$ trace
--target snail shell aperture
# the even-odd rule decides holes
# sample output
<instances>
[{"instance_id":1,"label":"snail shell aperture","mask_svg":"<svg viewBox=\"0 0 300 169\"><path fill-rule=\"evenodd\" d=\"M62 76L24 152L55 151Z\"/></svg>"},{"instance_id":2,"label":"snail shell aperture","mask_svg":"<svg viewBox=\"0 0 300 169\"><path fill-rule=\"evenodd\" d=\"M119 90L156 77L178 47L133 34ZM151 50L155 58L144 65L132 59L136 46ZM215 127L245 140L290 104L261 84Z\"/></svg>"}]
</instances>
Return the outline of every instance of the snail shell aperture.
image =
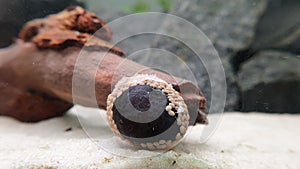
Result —
<instances>
[{"instance_id":1,"label":"snail shell aperture","mask_svg":"<svg viewBox=\"0 0 300 169\"><path fill-rule=\"evenodd\" d=\"M190 119L187 107L180 93L175 90L172 85L159 78L154 75L149 75L140 74L130 77L124 77L116 84L114 89L107 99L107 116L109 124L115 134L137 147L152 150L162 150L169 149L178 144L185 134L189 124L189 119Z\"/></svg>"}]
</instances>

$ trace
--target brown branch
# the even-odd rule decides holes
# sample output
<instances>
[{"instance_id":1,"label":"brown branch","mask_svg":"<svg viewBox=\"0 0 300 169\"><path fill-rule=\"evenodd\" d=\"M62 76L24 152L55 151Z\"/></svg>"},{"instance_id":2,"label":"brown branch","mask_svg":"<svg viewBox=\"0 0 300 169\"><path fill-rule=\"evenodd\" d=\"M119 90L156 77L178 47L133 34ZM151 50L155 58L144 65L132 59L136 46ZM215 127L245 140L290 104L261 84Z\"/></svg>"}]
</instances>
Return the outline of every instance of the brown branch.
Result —
<instances>
[{"instance_id":1,"label":"brown branch","mask_svg":"<svg viewBox=\"0 0 300 169\"><path fill-rule=\"evenodd\" d=\"M94 14L86 11L79 7L72 7L56 15L52 15L47 18L33 21L28 23L20 34L20 40L10 47L0 50L0 114L14 117L22 121L37 121L61 115L73 105L73 97L78 98L79 104L86 106L91 106L94 101L83 93L74 96L72 92L72 80L74 73L74 68L80 52L85 54L85 62L78 65L80 69L79 76L78 86L84 86L86 82L95 77L95 89L98 107L105 108L107 96L109 95L116 82L125 76L129 76L135 74L137 70L144 70L139 73L154 74L173 85L175 89L183 93L183 97L189 109L191 119L195 119L200 123L207 123L206 116L198 111L205 109L205 99L200 90L189 81L177 78L174 78L169 75L151 69L121 57L122 51L105 41L111 39L111 32L109 28L105 27L105 23ZM94 38L91 39L91 34L103 26L104 30ZM95 60L101 60L101 64L98 66ZM96 75L91 71L96 67L97 69ZM87 48L81 48L85 44ZM109 53L105 52L109 49Z\"/></svg>"},{"instance_id":2,"label":"brown branch","mask_svg":"<svg viewBox=\"0 0 300 169\"><path fill-rule=\"evenodd\" d=\"M87 11L80 7L70 7L65 10L57 14L49 16L43 19L38 19L27 23L24 27L20 33L20 38L26 42L33 42L38 48L45 49L64 49L71 46L83 47L84 46L97 48L104 49L110 49L114 53L119 55L123 55L123 52L118 48L106 42L111 40L112 34L110 29L102 19L98 17L93 13ZM93 41L89 40L93 35L98 38L93 38ZM97 30L101 29L101 31Z\"/></svg>"}]
</instances>

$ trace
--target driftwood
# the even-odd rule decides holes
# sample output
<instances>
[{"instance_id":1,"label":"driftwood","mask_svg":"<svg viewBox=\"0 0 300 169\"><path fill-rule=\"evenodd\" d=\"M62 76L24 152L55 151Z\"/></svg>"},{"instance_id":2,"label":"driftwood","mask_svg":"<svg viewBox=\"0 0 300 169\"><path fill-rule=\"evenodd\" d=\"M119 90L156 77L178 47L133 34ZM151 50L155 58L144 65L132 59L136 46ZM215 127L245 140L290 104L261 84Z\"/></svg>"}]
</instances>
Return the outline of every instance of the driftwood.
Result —
<instances>
[{"instance_id":1,"label":"driftwood","mask_svg":"<svg viewBox=\"0 0 300 169\"><path fill-rule=\"evenodd\" d=\"M98 107L105 108L107 96L109 95L114 84L113 79L118 80L125 76L133 75L135 70L145 70L141 73L154 74L173 85L176 90L184 90L183 97L189 109L190 117L195 120L190 124L201 123L207 123L206 115L202 112L205 108L205 99L199 88L189 81L172 77L159 71L153 70L129 60L125 60L123 52L118 48L113 46L108 42L112 36L111 30L105 24L102 20L93 13L87 11L79 7L71 7L59 13L45 18L32 21L26 24L20 34L19 38L12 46L0 50L0 115L5 115L14 117L21 121L34 122L62 115L73 106L73 97L79 98L79 104L86 106L91 106L90 102L94 102L90 98L83 95L72 96L72 78L76 61L80 52L84 52L87 56L89 61L103 59L95 77L90 71L91 67L96 63L90 62L81 68L82 76L82 84L85 83L86 78L95 78L95 87ZM96 33L93 39L91 35L101 28L104 30ZM117 71L117 69L122 62L122 71Z\"/></svg>"}]
</instances>

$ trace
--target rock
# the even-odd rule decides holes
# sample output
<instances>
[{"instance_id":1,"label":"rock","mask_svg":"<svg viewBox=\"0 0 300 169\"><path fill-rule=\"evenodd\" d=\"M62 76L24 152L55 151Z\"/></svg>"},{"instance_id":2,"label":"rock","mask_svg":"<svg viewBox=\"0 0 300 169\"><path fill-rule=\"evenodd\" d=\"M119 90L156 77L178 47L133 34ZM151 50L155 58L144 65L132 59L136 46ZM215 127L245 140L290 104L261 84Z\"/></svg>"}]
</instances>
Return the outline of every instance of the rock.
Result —
<instances>
[{"instance_id":1,"label":"rock","mask_svg":"<svg viewBox=\"0 0 300 169\"><path fill-rule=\"evenodd\" d=\"M243 111L249 111L250 108L245 109L245 90L239 87L243 88L244 81L238 82L242 78L236 76L240 68L240 64L257 55L256 52L268 49L278 49L290 52L299 53L300 39L300 25L299 13L300 1L296 0L231 0L227 1L209 0L188 0L186 1L176 1L172 10L171 14L184 18L198 27L206 34L218 51L226 75L227 93L225 111L236 110L240 110L243 101ZM131 37L117 44L132 60L148 66L157 68L177 76L196 81L208 100L208 108L210 108L212 89L209 76L218 76L217 72L212 71L210 75L204 67L216 67L218 62L214 57L208 59L208 64L204 65L190 48L184 44L170 37L155 36L150 34ZM170 34L180 34L184 35L186 39L192 39L196 36L189 31L179 32L176 28L185 26L178 23L172 23L162 17L155 22L151 23L151 26ZM144 25L150 22L146 19L142 19L134 23L124 24L126 27L121 26L114 32L136 32ZM113 12L109 11L100 12L105 19L110 21L126 14L119 12ZM269 102L262 104L260 100L251 99L246 102L259 102L256 104L261 104L262 109L252 109L255 110L274 112L268 109ZM202 49L201 56L211 55L210 48L200 43L198 47ZM161 49L169 51L170 53L149 48ZM223 88L215 88L218 94ZM214 105L213 106L220 108L222 104ZM289 95L289 92L284 94L282 89L282 95ZM283 113L288 110L280 109ZM272 98L263 98L263 100L272 99ZM238 75L244 74L245 70ZM284 105L278 102L277 105ZM259 86L260 90L264 87ZM192 73L194 77L189 76ZM251 95L248 92L247 97ZM138 50L148 49L143 51ZM292 86L295 84L288 84Z\"/></svg>"},{"instance_id":2,"label":"rock","mask_svg":"<svg viewBox=\"0 0 300 169\"><path fill-rule=\"evenodd\" d=\"M286 52L271 50L269 51L261 51L246 62L242 66L238 76L239 85L241 89L241 95L242 111L258 111L280 113L284 112L293 113L300 113L300 68L300 56Z\"/></svg>"},{"instance_id":3,"label":"rock","mask_svg":"<svg viewBox=\"0 0 300 169\"><path fill-rule=\"evenodd\" d=\"M239 90L237 86L236 77L231 64L231 60L235 54L241 50L246 49L250 46L254 38L255 31L257 22L264 10L268 0L231 0L227 1L205 0L189 0L187 1L177 1L174 8L171 13L180 17L184 18L198 27L207 35L218 51L225 71L227 84L227 97L225 109L227 111L237 109L239 108ZM180 56L184 56L189 66L194 68L195 75L198 79L198 83L204 91L204 95L210 100L211 88L207 72L199 69L203 63L194 60L195 56L192 52L187 52L189 49L183 45L174 41L174 39L168 40L162 39L153 45L155 47L166 49ZM172 28L181 26L180 24L176 25L167 23L165 29L172 31ZM192 37L194 35L187 31L181 33L188 37ZM204 47L203 55L207 55L209 52ZM215 65L216 60L210 59L211 65Z\"/></svg>"},{"instance_id":4,"label":"rock","mask_svg":"<svg viewBox=\"0 0 300 169\"><path fill-rule=\"evenodd\" d=\"M217 47L222 49L226 49L231 52L235 52L239 50L243 49L249 46L253 39L255 31L256 25L260 16L264 11L267 1L265 0L231 0L227 1L207 0L191 0L187 1L179 1L175 6L173 14L184 18L191 22L201 29L210 39ZM227 57L226 55L223 57Z\"/></svg>"},{"instance_id":5,"label":"rock","mask_svg":"<svg viewBox=\"0 0 300 169\"><path fill-rule=\"evenodd\" d=\"M12 0L8 1L0 1L0 36L1 38L0 47L4 47L9 45L12 43L13 39L17 37L20 30L24 23L35 18L41 18L50 14L59 12L65 8L72 5L79 5L83 6L83 3L76 0L38 0L40 1L32 0Z\"/></svg>"},{"instance_id":6,"label":"rock","mask_svg":"<svg viewBox=\"0 0 300 169\"><path fill-rule=\"evenodd\" d=\"M23 8L21 3L20 0L13 0L11 1L0 1L0 37L1 35L0 47L4 47L10 45L12 42L14 37L17 37L19 31L21 28L23 22L24 24L25 16L24 12L25 11L19 10Z\"/></svg>"},{"instance_id":7,"label":"rock","mask_svg":"<svg viewBox=\"0 0 300 169\"><path fill-rule=\"evenodd\" d=\"M131 14L133 13L130 13L122 11L113 11L109 9L101 9L100 11L96 11L97 16L101 17L106 23L108 23L114 20L127 15Z\"/></svg>"},{"instance_id":8,"label":"rock","mask_svg":"<svg viewBox=\"0 0 300 169\"><path fill-rule=\"evenodd\" d=\"M256 35L255 40L252 46L253 50L260 50L273 48L274 49L283 49L289 51L300 53L300 9L299 11L300 5L300 0L272 0L268 5L263 15L259 21L257 27Z\"/></svg>"}]
</instances>

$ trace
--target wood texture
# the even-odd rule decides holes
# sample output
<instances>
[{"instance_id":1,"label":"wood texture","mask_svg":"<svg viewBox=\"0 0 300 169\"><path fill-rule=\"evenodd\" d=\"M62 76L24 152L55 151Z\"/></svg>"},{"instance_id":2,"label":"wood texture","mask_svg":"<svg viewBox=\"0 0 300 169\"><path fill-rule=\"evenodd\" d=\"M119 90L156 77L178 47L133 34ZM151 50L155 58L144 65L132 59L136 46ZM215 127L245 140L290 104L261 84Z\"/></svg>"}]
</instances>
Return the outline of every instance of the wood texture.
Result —
<instances>
[{"instance_id":1,"label":"wood texture","mask_svg":"<svg viewBox=\"0 0 300 169\"><path fill-rule=\"evenodd\" d=\"M171 76L136 63L123 57L124 55L120 49L111 45L106 41L111 39L111 30L105 26L104 22L94 14L86 11L79 7L71 7L60 13L48 17L44 19L35 20L26 24L20 35L20 39L13 45L7 48L0 50L0 114L14 117L22 121L34 122L61 115L73 105L73 98L76 97L76 104L96 107L91 103L95 102L85 93L76 93L76 95L72 92L73 78L75 65L77 66L76 77L80 78L76 82L76 86L85 86L87 82L94 81L95 91L98 107L102 108L106 108L106 99L117 81L123 77L133 75L137 72L147 74L154 74L171 84L182 93L185 101L188 106L192 119L197 119L199 123L207 123L206 115L199 111L204 110L206 101L200 89L189 81ZM92 33L104 26L104 31L92 37ZM84 55L84 60L77 61L79 55ZM101 64L97 65L99 60L101 60Z\"/></svg>"}]
</instances>

